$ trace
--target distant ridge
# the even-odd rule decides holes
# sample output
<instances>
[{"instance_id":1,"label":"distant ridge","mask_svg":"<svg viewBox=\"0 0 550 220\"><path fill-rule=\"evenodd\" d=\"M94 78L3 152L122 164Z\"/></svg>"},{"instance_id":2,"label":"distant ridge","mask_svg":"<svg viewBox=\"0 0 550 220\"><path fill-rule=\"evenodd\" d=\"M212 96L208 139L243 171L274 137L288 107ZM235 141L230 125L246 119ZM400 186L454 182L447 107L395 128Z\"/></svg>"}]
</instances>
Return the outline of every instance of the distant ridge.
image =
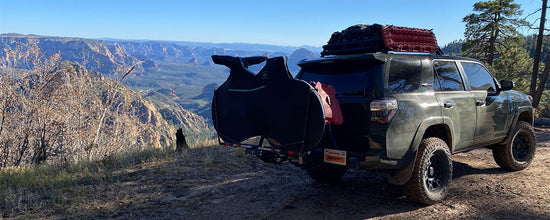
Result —
<instances>
[{"instance_id":1,"label":"distant ridge","mask_svg":"<svg viewBox=\"0 0 550 220\"><path fill-rule=\"evenodd\" d=\"M253 43L245 43L241 42L225 43L200 42L186 41L172 41L158 40L136 39L127 39L105 38L97 38L97 40L109 41L116 42L131 41L142 42L150 42L148 41L157 42L165 42L174 43L180 45L192 47L215 48L222 48L230 50L260 51L269 52L283 52L289 54L301 48L304 48L312 51L315 53L319 53L322 51L322 47L308 46L310 45L296 46L290 46L276 45Z\"/></svg>"},{"instance_id":2,"label":"distant ridge","mask_svg":"<svg viewBox=\"0 0 550 220\"><path fill-rule=\"evenodd\" d=\"M311 57L311 54L319 54L322 48L308 46L300 47L245 43L211 43L180 41L129 40L108 38L92 39L73 37L46 36L27 34L7 33L5 34L0 34L0 41L2 49L9 49L15 48L18 42L24 42L37 43L44 55L49 55L60 52L63 59L84 64L87 69L94 70L107 74L112 74L116 72L119 67L126 67L145 62L151 67L156 65L155 62L176 63L188 63L191 61L197 65L208 66L212 65L211 59L211 55L226 55L246 57L247 56L267 56L271 57L280 56L290 56L294 59L293 53L300 50L302 54L307 54L306 58ZM1 50L0 55L5 51ZM296 68L291 66L294 71Z\"/></svg>"}]
</instances>

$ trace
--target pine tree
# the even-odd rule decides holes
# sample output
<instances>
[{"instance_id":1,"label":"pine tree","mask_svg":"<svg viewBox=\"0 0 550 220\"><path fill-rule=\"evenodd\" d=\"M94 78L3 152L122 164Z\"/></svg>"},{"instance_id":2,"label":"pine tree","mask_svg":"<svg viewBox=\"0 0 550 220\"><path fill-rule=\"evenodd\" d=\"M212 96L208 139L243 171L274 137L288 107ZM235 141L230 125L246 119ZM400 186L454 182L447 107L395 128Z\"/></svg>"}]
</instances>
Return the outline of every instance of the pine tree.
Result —
<instances>
[{"instance_id":1,"label":"pine tree","mask_svg":"<svg viewBox=\"0 0 550 220\"><path fill-rule=\"evenodd\" d=\"M513 0L495 0L493 1L482 1L474 4L474 13L465 16L462 21L466 23L465 37L466 41L462 47L463 55L476 57L485 62L491 67L494 62L495 56L500 54L503 49L504 40L517 37L519 34L516 29L517 25L526 24L525 20L518 18L523 13L520 9L520 5L513 3Z\"/></svg>"},{"instance_id":2,"label":"pine tree","mask_svg":"<svg viewBox=\"0 0 550 220\"><path fill-rule=\"evenodd\" d=\"M522 46L524 43L523 37L518 39L514 39L504 43L499 59L495 59L493 66L491 66L492 71L498 79L506 79L513 80L516 85L515 89L524 92L528 92L529 88L529 81L530 69L533 64L533 59L529 57L529 52Z\"/></svg>"}]
</instances>

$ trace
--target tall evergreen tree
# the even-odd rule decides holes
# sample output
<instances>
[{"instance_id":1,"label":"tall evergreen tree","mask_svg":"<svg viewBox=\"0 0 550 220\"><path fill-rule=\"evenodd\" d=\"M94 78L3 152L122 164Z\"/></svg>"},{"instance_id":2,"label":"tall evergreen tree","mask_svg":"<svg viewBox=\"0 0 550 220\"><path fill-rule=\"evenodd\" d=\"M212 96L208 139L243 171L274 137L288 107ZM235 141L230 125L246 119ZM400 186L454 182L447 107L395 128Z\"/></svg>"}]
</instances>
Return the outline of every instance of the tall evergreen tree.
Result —
<instances>
[{"instance_id":1,"label":"tall evergreen tree","mask_svg":"<svg viewBox=\"0 0 550 220\"><path fill-rule=\"evenodd\" d=\"M543 44L543 40L545 28L546 14L547 4L547 0L542 0L541 15L539 27L539 32L537 36L537 41L535 49L533 69L531 75L530 93L533 97L533 107L538 107L539 104L544 91L546 87L546 83L548 79L550 72L549 66L550 64L550 60L547 56L545 67L543 71L542 76L540 76L540 82L537 87L537 80L539 77L539 63L541 59L541 53Z\"/></svg>"},{"instance_id":2,"label":"tall evergreen tree","mask_svg":"<svg viewBox=\"0 0 550 220\"><path fill-rule=\"evenodd\" d=\"M474 56L484 61L491 67L494 62L495 56L500 54L503 49L504 39L508 39L511 37L517 37L519 34L515 28L521 24L526 24L525 20L518 18L522 13L519 4L515 4L513 0L494 0L492 1L482 1L474 4L474 13L465 16L462 21L466 23L465 37L466 41L462 47L462 52L468 56Z\"/></svg>"}]
</instances>

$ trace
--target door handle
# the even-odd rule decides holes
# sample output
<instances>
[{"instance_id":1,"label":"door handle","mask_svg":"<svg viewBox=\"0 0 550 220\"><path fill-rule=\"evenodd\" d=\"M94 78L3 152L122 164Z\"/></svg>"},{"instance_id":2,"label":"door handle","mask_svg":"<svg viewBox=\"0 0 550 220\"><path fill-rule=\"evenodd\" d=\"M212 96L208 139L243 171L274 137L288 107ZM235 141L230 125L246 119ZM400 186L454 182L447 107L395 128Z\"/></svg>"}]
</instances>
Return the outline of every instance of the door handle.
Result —
<instances>
[{"instance_id":1,"label":"door handle","mask_svg":"<svg viewBox=\"0 0 550 220\"><path fill-rule=\"evenodd\" d=\"M486 102L481 100L476 100L476 106L482 106L486 105Z\"/></svg>"},{"instance_id":2,"label":"door handle","mask_svg":"<svg viewBox=\"0 0 550 220\"><path fill-rule=\"evenodd\" d=\"M452 108L453 107L453 103L451 102L444 102L444 107L447 108Z\"/></svg>"}]
</instances>

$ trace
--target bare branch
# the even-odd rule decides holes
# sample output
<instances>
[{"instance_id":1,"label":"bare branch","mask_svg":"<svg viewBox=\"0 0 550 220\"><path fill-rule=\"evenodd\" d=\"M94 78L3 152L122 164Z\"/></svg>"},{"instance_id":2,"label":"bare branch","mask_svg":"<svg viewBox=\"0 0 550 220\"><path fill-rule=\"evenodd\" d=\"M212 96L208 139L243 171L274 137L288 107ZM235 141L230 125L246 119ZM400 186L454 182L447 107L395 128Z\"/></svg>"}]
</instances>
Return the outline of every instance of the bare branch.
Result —
<instances>
[{"instance_id":1,"label":"bare branch","mask_svg":"<svg viewBox=\"0 0 550 220\"><path fill-rule=\"evenodd\" d=\"M531 16L541 11L543 9L540 8L531 13L527 15L524 19L526 19Z\"/></svg>"},{"instance_id":2,"label":"bare branch","mask_svg":"<svg viewBox=\"0 0 550 220\"><path fill-rule=\"evenodd\" d=\"M134 69L137 64L135 65L133 65L123 76L120 80L119 83L121 83L125 80L126 76L130 74Z\"/></svg>"}]
</instances>

